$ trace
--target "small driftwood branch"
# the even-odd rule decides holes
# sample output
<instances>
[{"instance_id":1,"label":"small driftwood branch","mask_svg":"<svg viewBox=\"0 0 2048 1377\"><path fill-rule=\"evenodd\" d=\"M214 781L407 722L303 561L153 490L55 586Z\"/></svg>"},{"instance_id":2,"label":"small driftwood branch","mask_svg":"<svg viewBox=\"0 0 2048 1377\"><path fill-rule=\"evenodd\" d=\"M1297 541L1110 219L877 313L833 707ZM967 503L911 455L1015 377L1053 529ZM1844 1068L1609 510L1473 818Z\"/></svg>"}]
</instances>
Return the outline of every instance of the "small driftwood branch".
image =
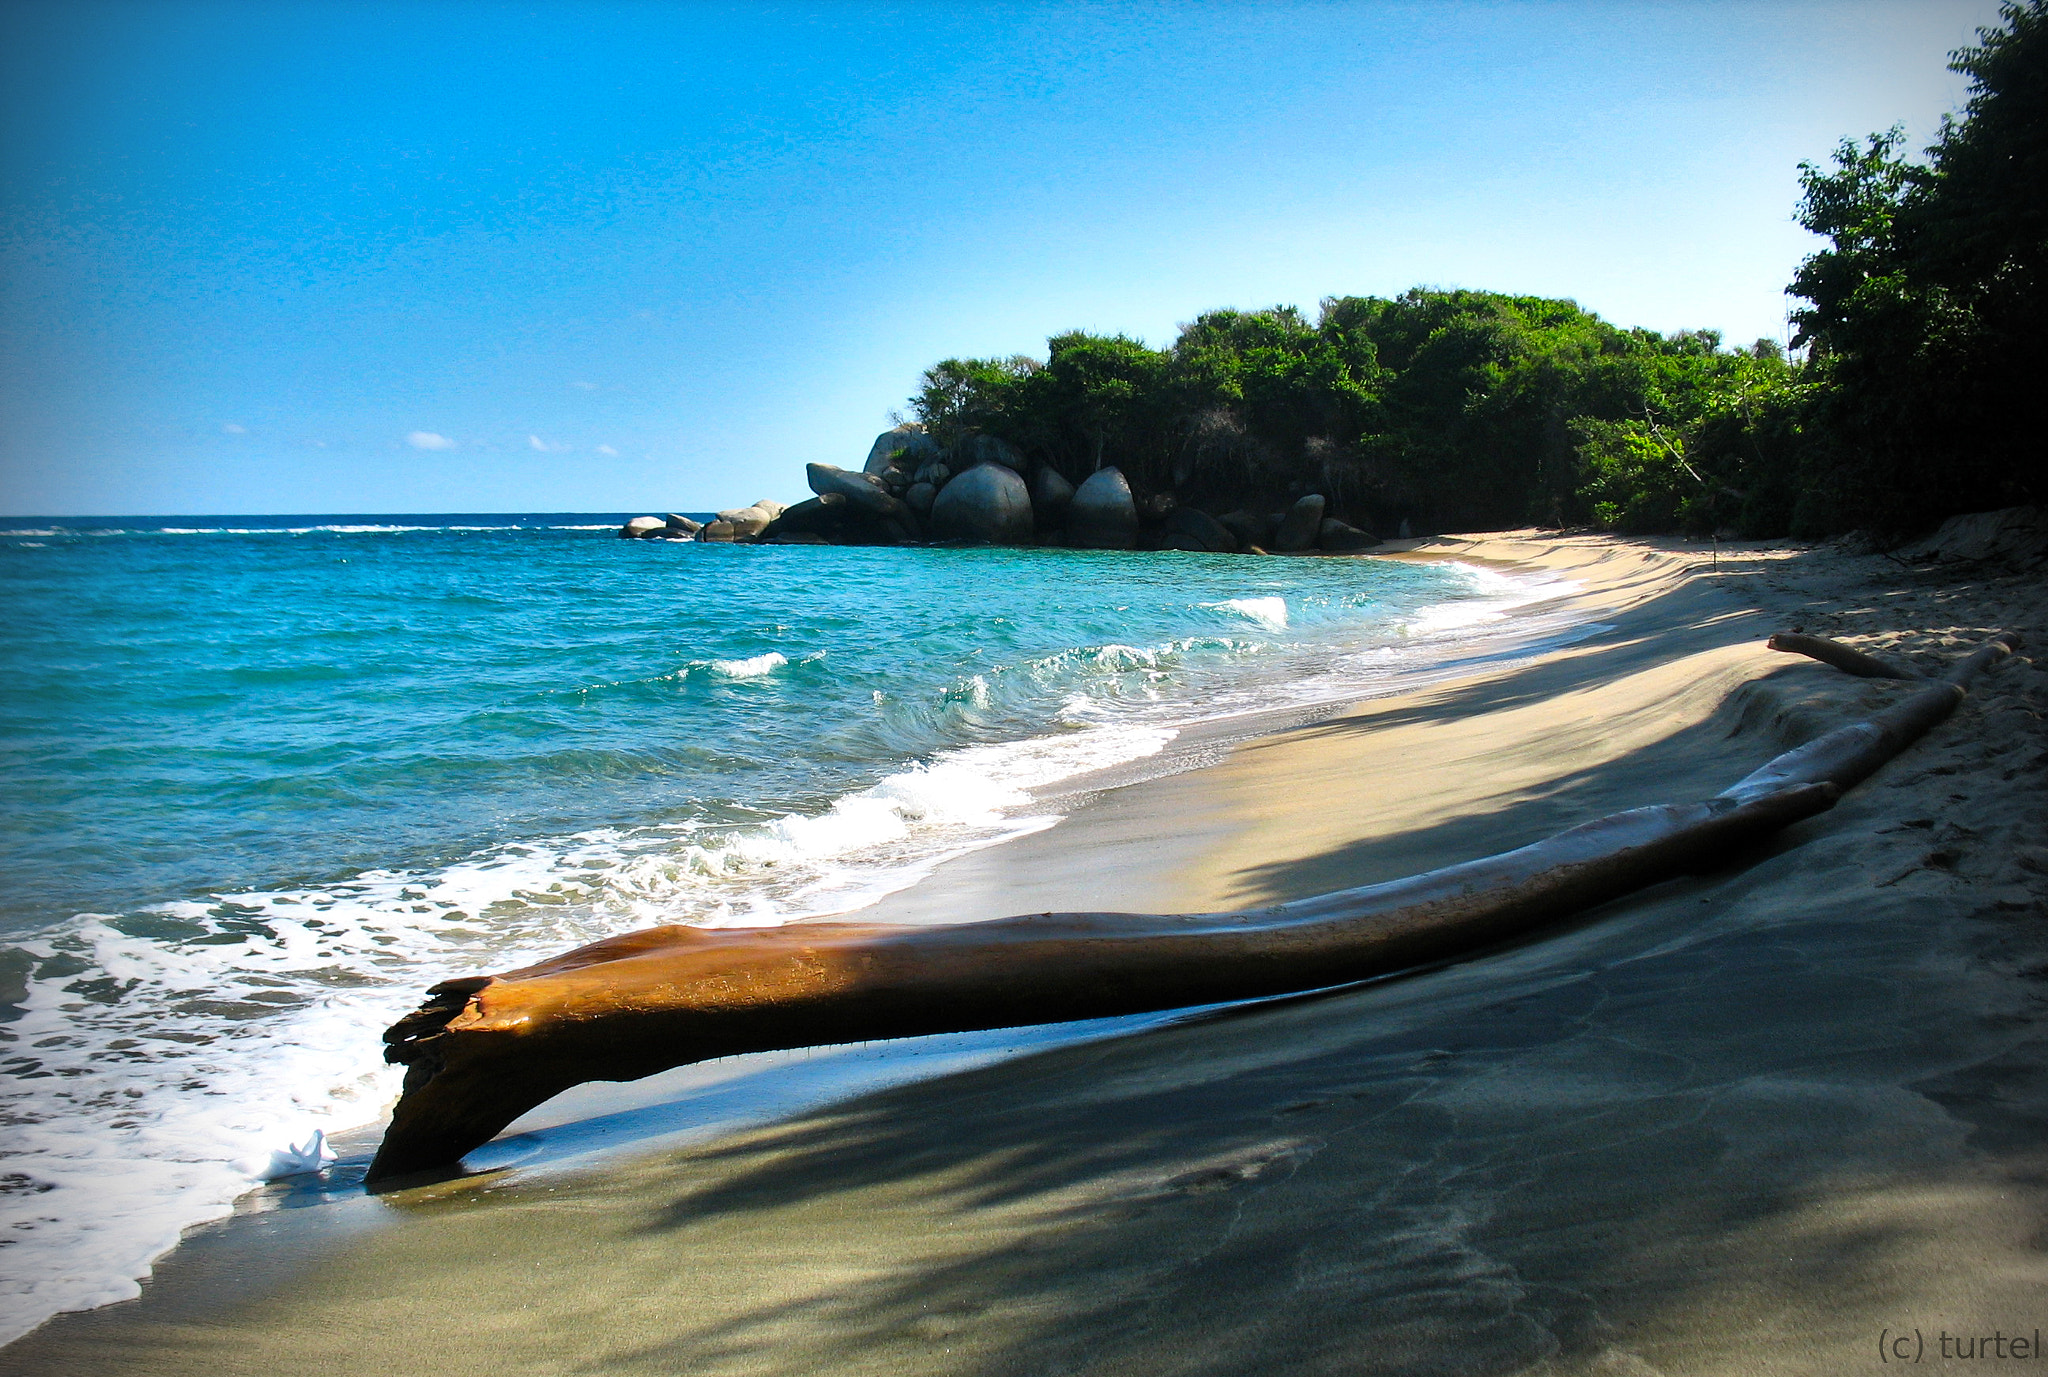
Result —
<instances>
[{"instance_id":1,"label":"small driftwood branch","mask_svg":"<svg viewBox=\"0 0 2048 1377\"><path fill-rule=\"evenodd\" d=\"M1861 677L1901 680L1915 680L1924 677L1915 672L1830 639L1793 632L1772 635L1766 643L1770 650L1806 655L1847 673Z\"/></svg>"},{"instance_id":2,"label":"small driftwood branch","mask_svg":"<svg viewBox=\"0 0 2048 1377\"><path fill-rule=\"evenodd\" d=\"M1998 639L1904 701L1780 756L1708 801L1637 809L1596 820L1518 850L1393 881L1248 911L1197 914L1047 913L925 929L838 921L758 929L656 928L599 942L518 971L442 982L421 1008L386 1031L387 1059L408 1066L403 1093L368 1178L372 1184L448 1167L531 1108L584 1080L635 1080L679 1065L744 1052L1084 1019L1272 995L1336 985L1468 953L1650 885L1711 866L1787 825L1818 813L1952 711L1963 696L1962 681L2008 653L2016 638Z\"/></svg>"}]
</instances>

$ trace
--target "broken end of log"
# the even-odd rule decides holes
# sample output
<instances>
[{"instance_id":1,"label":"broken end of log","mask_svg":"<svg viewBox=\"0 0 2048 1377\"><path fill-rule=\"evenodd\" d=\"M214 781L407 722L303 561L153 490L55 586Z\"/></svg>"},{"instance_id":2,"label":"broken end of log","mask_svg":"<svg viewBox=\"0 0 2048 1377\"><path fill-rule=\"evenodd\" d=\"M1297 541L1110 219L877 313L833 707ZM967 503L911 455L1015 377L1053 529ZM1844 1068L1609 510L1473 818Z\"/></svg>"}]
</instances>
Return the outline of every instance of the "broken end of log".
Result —
<instances>
[{"instance_id":1,"label":"broken end of log","mask_svg":"<svg viewBox=\"0 0 2048 1377\"><path fill-rule=\"evenodd\" d=\"M429 1173L444 1177L466 1153L491 1140L523 1114L591 1076L587 1070L565 1075L545 1064L507 1056L505 1032L440 1032L397 1043L387 1050L387 1058L407 1065L402 1093L389 1126L364 1179L368 1189ZM447 996L438 994L386 1035L438 1019L443 1025L470 1005L474 994L461 996L450 1010Z\"/></svg>"},{"instance_id":2,"label":"broken end of log","mask_svg":"<svg viewBox=\"0 0 2048 1377\"><path fill-rule=\"evenodd\" d=\"M1943 677L1948 683L1963 686L1976 675L2003 662L2019 650L2025 641L2019 632L2004 632L1992 638L1958 663Z\"/></svg>"}]
</instances>

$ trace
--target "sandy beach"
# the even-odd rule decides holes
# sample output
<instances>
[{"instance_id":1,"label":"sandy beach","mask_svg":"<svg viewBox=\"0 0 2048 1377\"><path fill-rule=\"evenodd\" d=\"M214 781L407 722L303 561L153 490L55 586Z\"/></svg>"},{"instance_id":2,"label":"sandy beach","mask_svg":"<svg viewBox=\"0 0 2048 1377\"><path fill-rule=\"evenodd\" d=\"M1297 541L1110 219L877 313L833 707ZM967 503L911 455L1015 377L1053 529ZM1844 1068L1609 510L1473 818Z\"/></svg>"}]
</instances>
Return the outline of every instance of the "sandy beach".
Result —
<instances>
[{"instance_id":1,"label":"sandy beach","mask_svg":"<svg viewBox=\"0 0 2048 1377\"><path fill-rule=\"evenodd\" d=\"M1570 643L1241 739L1188 740L1175 773L1082 781L1058 826L955 860L864 916L945 923L1057 908L1162 911L1245 907L1386 879L1515 847L1613 810L1709 796L1777 753L1908 691L1764 648L1770 632L1801 628L1933 670L2001 629L2028 637L2020 657L1981 680L1956 715L1825 814L1715 873L1661 886L1500 951L1365 986L1251 1005L996 1061L706 1138L368 1198L344 1187L275 1186L162 1261L140 1300L59 1318L0 1353L3 1374L546 1373L837 1374L1834 1373L1872 1369L1910 1338L1928 1371L2027 1370L2028 1357L1943 1358L1944 1338L2026 1340L2048 1329L2048 674L2035 661L2048 637L2044 580L1980 564L1934 572L1840 549L1726 547L1526 532L1423 543L1397 557L1493 561L1574 581L1565 611L1586 623ZM660 1086L594 1091L536 1125L647 1108Z\"/></svg>"}]
</instances>

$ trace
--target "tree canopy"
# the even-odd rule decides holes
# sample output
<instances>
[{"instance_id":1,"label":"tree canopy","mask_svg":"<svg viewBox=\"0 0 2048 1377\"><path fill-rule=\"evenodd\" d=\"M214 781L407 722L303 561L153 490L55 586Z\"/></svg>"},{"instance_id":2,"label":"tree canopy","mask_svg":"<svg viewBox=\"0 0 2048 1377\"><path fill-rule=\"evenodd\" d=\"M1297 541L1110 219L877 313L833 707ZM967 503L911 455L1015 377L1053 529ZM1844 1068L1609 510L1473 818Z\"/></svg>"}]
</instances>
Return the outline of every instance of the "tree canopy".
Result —
<instances>
[{"instance_id":1,"label":"tree canopy","mask_svg":"<svg viewBox=\"0 0 2048 1377\"><path fill-rule=\"evenodd\" d=\"M1838 147L1831 168L1803 164L1799 222L1832 243L1803 263L1790 289L1809 304L1795 315L1799 343L1810 347L1816 444L1804 475L1799 525L1820 530L1862 525L1890 533L1909 530L1933 516L2042 500L2043 322L2048 293L2048 4L2035 0L2003 8L2004 27L1980 32L1980 45L1953 54L1951 67L1971 80L1971 96L1962 114L1946 120L1924 164L1902 157L1898 129Z\"/></svg>"}]
</instances>

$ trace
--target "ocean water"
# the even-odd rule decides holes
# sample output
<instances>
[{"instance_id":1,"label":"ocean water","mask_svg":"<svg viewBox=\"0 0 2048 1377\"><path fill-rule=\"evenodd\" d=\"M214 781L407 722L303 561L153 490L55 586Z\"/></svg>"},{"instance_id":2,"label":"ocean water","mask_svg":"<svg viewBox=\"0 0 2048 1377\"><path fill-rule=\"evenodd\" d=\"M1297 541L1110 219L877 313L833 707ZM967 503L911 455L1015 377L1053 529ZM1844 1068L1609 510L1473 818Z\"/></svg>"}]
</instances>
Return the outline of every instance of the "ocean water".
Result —
<instances>
[{"instance_id":1,"label":"ocean water","mask_svg":"<svg viewBox=\"0 0 2048 1377\"><path fill-rule=\"evenodd\" d=\"M490 971L651 923L764 924L858 908L960 852L1053 824L1058 781L1158 754L1193 721L1342 698L1475 648L1518 607L1558 590L1456 563L981 549L851 549L625 542L610 538L622 515L0 521L0 827L6 858L0 925L0 1342L57 1311L125 1298L183 1227L221 1214L256 1181L321 1165L316 1133L375 1122L398 1090L377 1035L439 978Z\"/></svg>"}]
</instances>

